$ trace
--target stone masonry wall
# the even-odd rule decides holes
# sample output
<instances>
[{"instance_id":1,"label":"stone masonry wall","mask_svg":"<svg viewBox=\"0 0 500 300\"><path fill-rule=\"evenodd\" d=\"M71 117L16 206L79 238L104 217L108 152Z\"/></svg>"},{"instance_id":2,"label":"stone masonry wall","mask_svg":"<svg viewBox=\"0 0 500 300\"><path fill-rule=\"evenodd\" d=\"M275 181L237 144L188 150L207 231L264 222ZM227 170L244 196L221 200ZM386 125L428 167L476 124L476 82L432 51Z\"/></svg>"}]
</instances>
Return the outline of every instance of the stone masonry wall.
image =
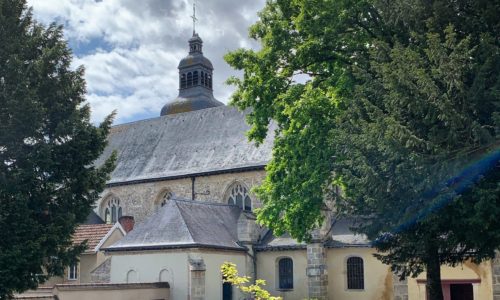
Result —
<instances>
[{"instance_id":1,"label":"stone masonry wall","mask_svg":"<svg viewBox=\"0 0 500 300\"><path fill-rule=\"evenodd\" d=\"M393 280L394 296L394 300L408 300L408 284L407 279L403 280L400 280L398 275L397 274L393 274Z\"/></svg>"},{"instance_id":2,"label":"stone masonry wall","mask_svg":"<svg viewBox=\"0 0 500 300\"><path fill-rule=\"evenodd\" d=\"M309 298L321 300L325 300L328 299L327 288L328 290L328 274L326 261L326 250L323 244L319 242L314 242L307 245L307 271L306 271L308 279L308 290Z\"/></svg>"},{"instance_id":3,"label":"stone masonry wall","mask_svg":"<svg viewBox=\"0 0 500 300\"><path fill-rule=\"evenodd\" d=\"M178 179L144 183L109 187L105 189L100 200L96 205L96 213L103 217L103 208L109 196L114 195L119 199L123 209L123 215L130 215L134 217L137 222L141 222L156 209L157 205L167 190L173 193L180 198L191 199L192 195L192 182L190 178ZM249 188L253 187L260 184L265 175L265 171L250 171L248 172L231 173L207 176L196 177L195 182L195 199L202 201L212 201L225 202L225 194L229 186L236 181L243 183ZM255 208L261 206L255 196L252 197L252 206Z\"/></svg>"},{"instance_id":4,"label":"stone masonry wall","mask_svg":"<svg viewBox=\"0 0 500 300\"><path fill-rule=\"evenodd\" d=\"M108 258L100 265L94 269L91 273L91 283L109 283L110 281L111 260L111 258Z\"/></svg>"},{"instance_id":5,"label":"stone masonry wall","mask_svg":"<svg viewBox=\"0 0 500 300\"><path fill-rule=\"evenodd\" d=\"M492 260L492 272L493 296L493 300L500 300L500 251L498 251L497 250L495 259Z\"/></svg>"}]
</instances>

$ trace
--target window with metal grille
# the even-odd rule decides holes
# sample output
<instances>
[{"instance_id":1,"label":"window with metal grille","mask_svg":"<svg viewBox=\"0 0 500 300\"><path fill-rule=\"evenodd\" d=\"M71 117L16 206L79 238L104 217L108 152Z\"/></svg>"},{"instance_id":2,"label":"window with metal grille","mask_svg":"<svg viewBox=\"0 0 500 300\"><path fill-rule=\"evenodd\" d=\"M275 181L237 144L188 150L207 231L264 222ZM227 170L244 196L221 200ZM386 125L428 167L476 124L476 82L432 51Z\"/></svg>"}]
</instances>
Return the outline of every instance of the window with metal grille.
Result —
<instances>
[{"instance_id":1,"label":"window with metal grille","mask_svg":"<svg viewBox=\"0 0 500 300\"><path fill-rule=\"evenodd\" d=\"M293 262L291 258L281 258L278 263L279 275L279 289L293 289Z\"/></svg>"},{"instance_id":2,"label":"window with metal grille","mask_svg":"<svg viewBox=\"0 0 500 300\"><path fill-rule=\"evenodd\" d=\"M359 257L350 257L347 261L347 288L357 290L364 289L364 274L363 259Z\"/></svg>"}]
</instances>

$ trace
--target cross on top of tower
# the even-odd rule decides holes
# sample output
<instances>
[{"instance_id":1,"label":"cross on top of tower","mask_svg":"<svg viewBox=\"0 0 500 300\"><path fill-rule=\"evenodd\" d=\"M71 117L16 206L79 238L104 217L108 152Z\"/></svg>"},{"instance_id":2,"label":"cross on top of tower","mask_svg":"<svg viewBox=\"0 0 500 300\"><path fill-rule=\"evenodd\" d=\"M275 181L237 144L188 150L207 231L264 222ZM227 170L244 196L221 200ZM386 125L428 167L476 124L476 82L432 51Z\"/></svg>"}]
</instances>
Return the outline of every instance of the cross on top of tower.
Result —
<instances>
[{"instance_id":1,"label":"cross on top of tower","mask_svg":"<svg viewBox=\"0 0 500 300\"><path fill-rule=\"evenodd\" d=\"M193 20L193 36L195 35L195 31L196 21L198 21L198 19L196 17L196 1L194 1L193 4L193 15L191 17Z\"/></svg>"}]
</instances>

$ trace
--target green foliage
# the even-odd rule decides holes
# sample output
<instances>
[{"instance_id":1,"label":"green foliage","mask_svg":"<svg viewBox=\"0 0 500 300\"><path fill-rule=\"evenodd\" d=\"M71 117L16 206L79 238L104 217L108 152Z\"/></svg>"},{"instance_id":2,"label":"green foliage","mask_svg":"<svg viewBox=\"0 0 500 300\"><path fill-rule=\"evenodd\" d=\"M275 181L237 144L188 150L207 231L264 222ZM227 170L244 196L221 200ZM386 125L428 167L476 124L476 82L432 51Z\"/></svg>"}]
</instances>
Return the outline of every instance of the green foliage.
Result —
<instances>
[{"instance_id":1,"label":"green foliage","mask_svg":"<svg viewBox=\"0 0 500 300\"><path fill-rule=\"evenodd\" d=\"M90 108L84 104L85 94L84 69L80 67L73 71L70 67L72 54L62 36L62 27L52 24L46 28L32 20L31 11L26 8L25 1L0 0L0 229L0 298L4 299L13 293L35 288L50 276L63 274L65 266L74 261L85 245L72 245L71 237L77 224L84 221L105 185L108 175L113 169L114 157L99 168L92 165L104 149L108 132L112 121L111 115L97 128L89 122Z\"/></svg>"},{"instance_id":2,"label":"green foliage","mask_svg":"<svg viewBox=\"0 0 500 300\"><path fill-rule=\"evenodd\" d=\"M252 127L248 136L258 142L264 138L272 121L276 124L273 158L267 167L267 177L256 192L265 205L258 213L258 220L279 234L286 231L296 238L308 241L311 229L322 223L321 209L335 198L336 213L363 216L358 230L368 235L383 254L379 257L404 276L416 275L432 264L457 264L468 258L478 262L494 256L494 249L500 247L500 194L498 161L473 185L459 192L446 183L466 166L498 148L500 136L500 53L498 40L500 4L493 1L449 1L277 0L267 2L258 22L250 28L250 36L262 43L261 51L239 50L225 55L229 65L243 71L243 79L232 78L228 81L238 87L231 102L241 109L253 108L248 120ZM342 186L344 193L334 194L333 184ZM435 279L440 274L427 274Z\"/></svg>"},{"instance_id":3,"label":"green foliage","mask_svg":"<svg viewBox=\"0 0 500 300\"><path fill-rule=\"evenodd\" d=\"M239 276L238 271L235 264L229 262L225 262L221 267L221 272L224 278L224 282L230 283L240 289L243 293L251 295L252 299L261 300L281 300L281 297L274 297L270 295L271 294L262 287L266 285L265 280L257 279L254 284L250 284L250 277L246 276Z\"/></svg>"}]
</instances>

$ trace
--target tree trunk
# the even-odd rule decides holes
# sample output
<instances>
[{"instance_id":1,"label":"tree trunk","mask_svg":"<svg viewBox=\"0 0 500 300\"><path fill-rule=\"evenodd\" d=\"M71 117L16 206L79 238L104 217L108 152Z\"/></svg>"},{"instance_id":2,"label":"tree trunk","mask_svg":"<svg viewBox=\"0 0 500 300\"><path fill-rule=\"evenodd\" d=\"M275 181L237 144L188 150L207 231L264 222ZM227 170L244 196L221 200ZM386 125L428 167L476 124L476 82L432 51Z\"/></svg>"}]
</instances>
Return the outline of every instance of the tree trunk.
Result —
<instances>
[{"instance_id":1,"label":"tree trunk","mask_svg":"<svg viewBox=\"0 0 500 300\"><path fill-rule=\"evenodd\" d=\"M432 245L428 248L427 255L426 267L427 277L426 287L428 294L428 300L443 300L443 294L441 284L441 279L440 264L439 253L437 245L437 242L432 242L431 240Z\"/></svg>"}]
</instances>

